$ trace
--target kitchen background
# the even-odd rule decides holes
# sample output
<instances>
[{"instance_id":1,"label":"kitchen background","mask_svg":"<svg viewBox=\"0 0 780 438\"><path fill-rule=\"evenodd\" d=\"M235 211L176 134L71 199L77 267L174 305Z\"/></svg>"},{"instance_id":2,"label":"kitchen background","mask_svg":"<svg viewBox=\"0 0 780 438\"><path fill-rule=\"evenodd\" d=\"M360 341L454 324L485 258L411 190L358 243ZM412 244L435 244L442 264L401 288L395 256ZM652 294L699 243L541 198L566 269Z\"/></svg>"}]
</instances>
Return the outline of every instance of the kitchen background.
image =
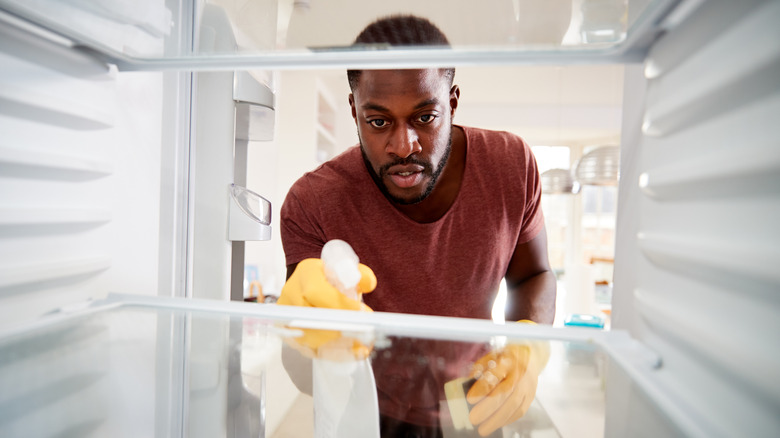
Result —
<instances>
[{"instance_id":1,"label":"kitchen background","mask_svg":"<svg viewBox=\"0 0 780 438\"><path fill-rule=\"evenodd\" d=\"M605 65L601 66L457 68L455 81L461 88L461 103L455 117L455 123L513 132L523 137L533 148L541 173L556 167L573 171L582 155L600 146L619 144L624 66ZM257 266L264 294L278 293L286 273L278 226L278 211L291 184L305 172L313 169L322 161L357 143L355 126L350 114L347 98L349 91L345 73L340 71L283 72L278 77L276 136L272 142L258 142L249 148L248 187L268 198L274 206L274 224L271 242L246 242L246 264ZM589 313L597 311L594 290L596 281L611 281L611 260L614 254L614 233L617 186L586 186L576 194L544 194L543 199L551 264L563 281L566 271L577 277L577 282L561 282L561 299L572 298L567 312L564 301L559 302L559 319L564 313ZM587 294L589 302L573 298L571 294Z\"/></svg>"}]
</instances>

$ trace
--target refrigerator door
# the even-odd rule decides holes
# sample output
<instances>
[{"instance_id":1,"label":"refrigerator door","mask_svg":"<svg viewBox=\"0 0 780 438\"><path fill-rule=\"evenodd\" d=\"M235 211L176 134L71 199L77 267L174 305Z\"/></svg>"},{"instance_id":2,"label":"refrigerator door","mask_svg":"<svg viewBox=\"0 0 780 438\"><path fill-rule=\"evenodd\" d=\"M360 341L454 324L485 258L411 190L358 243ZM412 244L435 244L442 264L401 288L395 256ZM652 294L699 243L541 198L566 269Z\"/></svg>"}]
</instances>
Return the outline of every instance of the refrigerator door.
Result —
<instances>
[{"instance_id":1,"label":"refrigerator door","mask_svg":"<svg viewBox=\"0 0 780 438\"><path fill-rule=\"evenodd\" d=\"M504 436L558 437L563 436L603 437L605 367L625 365L613 360L614 352L631 344L623 333L583 329L559 329L521 324L496 325L487 321L424 316L356 312L190 299L113 296L70 313L57 314L0 337L0 436L72 436L89 437L188 436L193 437L370 436L385 428L384 436L397 436L386 428L400 420L423 426L420 430L442 430L445 436L478 436L467 418L469 406L461 385L447 382L469 377L473 363L489 352L530 347L529 370L539 356L549 352L549 359L538 375L536 397L523 417L503 427ZM633 357L647 359L629 366L652 370L657 358L636 344ZM360 423L358 432L349 428Z\"/></svg>"},{"instance_id":2,"label":"refrigerator door","mask_svg":"<svg viewBox=\"0 0 780 438\"><path fill-rule=\"evenodd\" d=\"M297 68L326 65L332 67L380 67L384 66L455 65L475 62L506 63L637 62L643 59L647 49L662 30L662 20L679 2L675 0L505 0L490 2L490 8L479 2L464 0L436 3L407 0L367 5L363 2L342 0L324 2L264 0L238 3L219 0L205 2L148 0L131 4L116 0L96 4L82 1L34 0L1 0L0 7L13 17L40 26L50 32L52 39L63 39L76 46L83 47L122 70L217 70ZM452 43L452 50L430 49L398 50L354 49L348 47L363 27L378 17L399 13L419 15L430 19L441 27ZM213 26L209 18L219 15L230 22L232 29ZM225 46L217 43L224 32L237 35L235 44ZM194 36L195 47L170 43L187 35Z\"/></svg>"},{"instance_id":3,"label":"refrigerator door","mask_svg":"<svg viewBox=\"0 0 780 438\"><path fill-rule=\"evenodd\" d=\"M656 389L672 395L666 413L685 426L685 436L719 437L780 435L780 380L773 377L780 368L780 299L780 272L778 268L780 235L780 150L774 137L780 104L780 1L707 1L654 44L643 67L627 67L623 136L621 154L612 327L622 329L664 357L664 371L660 373ZM639 415L644 398L630 385L609 387L608 398L621 402L612 403L606 429L639 431L656 436L669 436L662 430L654 430L652 418Z\"/></svg>"}]
</instances>

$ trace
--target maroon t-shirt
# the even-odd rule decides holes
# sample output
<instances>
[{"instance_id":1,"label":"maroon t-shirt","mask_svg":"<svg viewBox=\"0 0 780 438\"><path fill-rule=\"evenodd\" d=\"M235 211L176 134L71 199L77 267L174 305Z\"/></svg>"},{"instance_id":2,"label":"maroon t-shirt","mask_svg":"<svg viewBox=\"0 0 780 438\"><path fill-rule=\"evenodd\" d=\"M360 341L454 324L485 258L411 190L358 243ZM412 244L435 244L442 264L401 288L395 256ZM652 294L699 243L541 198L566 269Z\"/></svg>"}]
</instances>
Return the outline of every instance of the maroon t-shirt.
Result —
<instances>
[{"instance_id":1,"label":"maroon t-shirt","mask_svg":"<svg viewBox=\"0 0 780 438\"><path fill-rule=\"evenodd\" d=\"M516 245L532 240L543 228L538 170L530 148L521 138L509 133L463 127L466 139L466 165L460 190L451 208L436 222L424 224L417 223L396 210L377 187L367 171L358 145L353 147L300 178L289 191L281 210L281 235L288 265L319 256L324 243L332 239L342 239L351 245L362 262L373 269L377 278L377 289L363 296L364 302L376 311L490 319L494 300ZM417 425L437 427L449 413L439 408L445 382L468 374L470 365L485 352L485 345L460 342L434 342L424 339L394 338L390 347L375 352L373 365L381 414Z\"/></svg>"},{"instance_id":2,"label":"maroon t-shirt","mask_svg":"<svg viewBox=\"0 0 780 438\"><path fill-rule=\"evenodd\" d=\"M521 138L510 133L463 127L466 135L466 165L460 191L450 210L434 223L419 224L396 210L376 186L364 164L359 146L353 147L300 178L291 188L281 209L281 234L287 265L297 263L306 258L318 258L325 242L332 239L342 239L351 245L362 262L375 272L378 283L375 291L363 297L366 304L379 311L490 319L494 299L516 245L532 240L543 227L538 169L530 148Z\"/></svg>"}]
</instances>

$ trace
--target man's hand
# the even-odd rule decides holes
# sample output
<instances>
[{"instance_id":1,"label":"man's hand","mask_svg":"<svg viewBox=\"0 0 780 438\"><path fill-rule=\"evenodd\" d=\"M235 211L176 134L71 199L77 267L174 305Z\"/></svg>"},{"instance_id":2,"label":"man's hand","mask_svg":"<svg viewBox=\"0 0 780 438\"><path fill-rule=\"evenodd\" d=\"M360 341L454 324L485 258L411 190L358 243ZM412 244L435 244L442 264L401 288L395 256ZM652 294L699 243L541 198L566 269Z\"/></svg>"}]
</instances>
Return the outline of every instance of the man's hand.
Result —
<instances>
[{"instance_id":1,"label":"man's hand","mask_svg":"<svg viewBox=\"0 0 780 438\"><path fill-rule=\"evenodd\" d=\"M369 307L358 301L346 297L326 280L322 259L311 258L301 261L283 287L277 304L355 310L372 311ZM367 265L359 264L359 269L361 273L361 279L357 286L358 293L369 293L375 289L377 281L373 272Z\"/></svg>"},{"instance_id":2,"label":"man's hand","mask_svg":"<svg viewBox=\"0 0 780 438\"><path fill-rule=\"evenodd\" d=\"M368 306L359 301L348 298L326 280L322 259L309 258L301 261L283 287L277 304L352 310L373 311ZM303 332L301 336L286 339L286 343L308 358L321 358L339 361L360 360L365 359L372 350L373 339L345 334L340 331L303 328L292 328ZM375 289L377 281L373 271L365 265L359 263L361 278L357 286L358 293L369 293Z\"/></svg>"},{"instance_id":3,"label":"man's hand","mask_svg":"<svg viewBox=\"0 0 780 438\"><path fill-rule=\"evenodd\" d=\"M471 375L476 381L467 393L467 402L473 406L469 415L470 422L477 427L480 436L487 436L496 430L521 418L528 410L535 397L539 375L549 359L549 345L543 341L530 341L522 344L511 344L498 351L489 353L475 362Z\"/></svg>"},{"instance_id":4,"label":"man's hand","mask_svg":"<svg viewBox=\"0 0 780 438\"><path fill-rule=\"evenodd\" d=\"M334 330L308 329L295 329L303 331L301 336L285 339L286 344L308 358L327 359L333 361L346 362L366 359L373 349L373 334L346 334L340 331Z\"/></svg>"}]
</instances>

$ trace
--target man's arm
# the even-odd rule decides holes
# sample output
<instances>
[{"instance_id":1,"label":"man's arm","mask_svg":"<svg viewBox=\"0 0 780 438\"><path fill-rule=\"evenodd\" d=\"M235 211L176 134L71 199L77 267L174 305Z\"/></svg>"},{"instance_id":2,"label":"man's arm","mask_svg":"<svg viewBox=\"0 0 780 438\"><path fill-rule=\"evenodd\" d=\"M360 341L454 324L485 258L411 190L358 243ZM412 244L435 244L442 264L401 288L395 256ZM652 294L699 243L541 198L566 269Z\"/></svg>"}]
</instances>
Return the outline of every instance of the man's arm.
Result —
<instances>
[{"instance_id":1,"label":"man's arm","mask_svg":"<svg viewBox=\"0 0 780 438\"><path fill-rule=\"evenodd\" d=\"M554 319L556 295L556 278L550 267L548 258L546 230L544 228L530 241L516 246L506 274L507 292L507 303L505 311L506 321L516 321L526 319L543 324L552 324Z\"/></svg>"},{"instance_id":2,"label":"man's arm","mask_svg":"<svg viewBox=\"0 0 780 438\"><path fill-rule=\"evenodd\" d=\"M286 280L289 279L295 270L298 264L299 263L292 263L294 264L287 265Z\"/></svg>"}]
</instances>

